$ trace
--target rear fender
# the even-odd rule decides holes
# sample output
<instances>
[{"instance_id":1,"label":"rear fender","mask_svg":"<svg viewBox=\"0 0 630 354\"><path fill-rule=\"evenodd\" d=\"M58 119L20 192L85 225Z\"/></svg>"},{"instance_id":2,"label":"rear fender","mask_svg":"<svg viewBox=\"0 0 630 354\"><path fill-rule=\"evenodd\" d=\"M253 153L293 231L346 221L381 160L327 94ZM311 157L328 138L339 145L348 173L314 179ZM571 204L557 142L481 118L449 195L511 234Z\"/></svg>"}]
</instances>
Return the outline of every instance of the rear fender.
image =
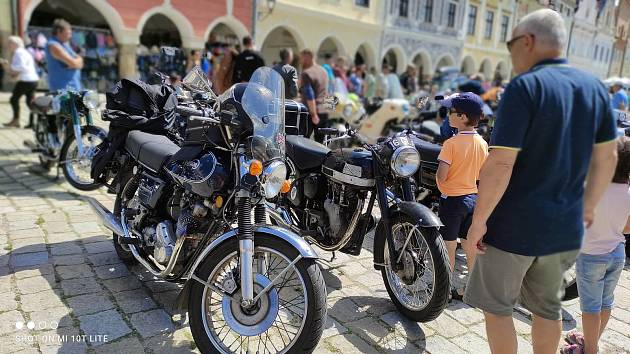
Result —
<instances>
[{"instance_id":1,"label":"rear fender","mask_svg":"<svg viewBox=\"0 0 630 354\"><path fill-rule=\"evenodd\" d=\"M403 214L409 215L412 220L418 220L417 225L422 228L439 228L443 225L438 216L427 207L417 202L413 202L401 201L391 206L389 212L390 218L394 218L396 214L402 213ZM386 237L383 228L383 224L380 220L375 231L374 242L374 265L375 269L379 270L383 267L384 261L384 250Z\"/></svg>"}]
</instances>

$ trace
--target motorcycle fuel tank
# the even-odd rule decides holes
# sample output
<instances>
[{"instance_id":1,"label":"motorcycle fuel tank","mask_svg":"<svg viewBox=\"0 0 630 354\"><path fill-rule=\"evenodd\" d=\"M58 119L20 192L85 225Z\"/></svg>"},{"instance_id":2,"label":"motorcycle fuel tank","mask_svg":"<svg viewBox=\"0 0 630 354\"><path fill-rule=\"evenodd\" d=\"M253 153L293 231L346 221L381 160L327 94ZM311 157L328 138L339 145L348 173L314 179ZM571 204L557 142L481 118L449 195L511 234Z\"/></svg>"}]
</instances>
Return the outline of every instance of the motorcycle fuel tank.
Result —
<instances>
[{"instance_id":1,"label":"motorcycle fuel tank","mask_svg":"<svg viewBox=\"0 0 630 354\"><path fill-rule=\"evenodd\" d=\"M375 183L374 178L374 173L372 165L373 161L372 152L361 148L342 148L331 152L326 159L322 168L323 173L333 180L337 182L360 187L373 187Z\"/></svg>"}]
</instances>

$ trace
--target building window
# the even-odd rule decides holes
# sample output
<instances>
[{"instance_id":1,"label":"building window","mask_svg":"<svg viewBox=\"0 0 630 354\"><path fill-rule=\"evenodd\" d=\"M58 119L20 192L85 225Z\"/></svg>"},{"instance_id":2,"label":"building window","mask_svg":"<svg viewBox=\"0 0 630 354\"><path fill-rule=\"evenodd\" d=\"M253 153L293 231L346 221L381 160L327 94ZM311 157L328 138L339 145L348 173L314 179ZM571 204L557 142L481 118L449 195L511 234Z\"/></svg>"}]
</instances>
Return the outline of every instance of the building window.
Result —
<instances>
[{"instance_id":1,"label":"building window","mask_svg":"<svg viewBox=\"0 0 630 354\"><path fill-rule=\"evenodd\" d=\"M369 7L369 0L355 0L355 5L365 7Z\"/></svg>"},{"instance_id":2,"label":"building window","mask_svg":"<svg viewBox=\"0 0 630 354\"><path fill-rule=\"evenodd\" d=\"M604 58L604 54L605 48L602 47L600 53L599 57L599 61L602 62Z\"/></svg>"},{"instance_id":3,"label":"building window","mask_svg":"<svg viewBox=\"0 0 630 354\"><path fill-rule=\"evenodd\" d=\"M502 18L501 27L501 31L500 38L501 42L505 42L507 40L509 21L509 16L503 15Z\"/></svg>"},{"instance_id":4,"label":"building window","mask_svg":"<svg viewBox=\"0 0 630 354\"><path fill-rule=\"evenodd\" d=\"M468 25L467 34L470 35L474 35L476 30L477 11L477 7L472 5L471 4L469 8L468 19Z\"/></svg>"},{"instance_id":5,"label":"building window","mask_svg":"<svg viewBox=\"0 0 630 354\"><path fill-rule=\"evenodd\" d=\"M488 11L486 12L485 37L487 39L491 39L492 35L493 26L494 18L494 12L492 11Z\"/></svg>"},{"instance_id":6,"label":"building window","mask_svg":"<svg viewBox=\"0 0 630 354\"><path fill-rule=\"evenodd\" d=\"M410 0L400 0L399 7L399 16L402 17L406 18L408 17L409 1Z\"/></svg>"},{"instance_id":7,"label":"building window","mask_svg":"<svg viewBox=\"0 0 630 354\"><path fill-rule=\"evenodd\" d=\"M598 45L595 46L595 47L593 59L596 60L597 60L597 57L599 49Z\"/></svg>"},{"instance_id":8,"label":"building window","mask_svg":"<svg viewBox=\"0 0 630 354\"><path fill-rule=\"evenodd\" d=\"M389 0L391 1L390 4L390 14L394 15L395 14L396 6L396 0Z\"/></svg>"},{"instance_id":9,"label":"building window","mask_svg":"<svg viewBox=\"0 0 630 354\"><path fill-rule=\"evenodd\" d=\"M425 5L425 11L424 22L430 23L432 22L433 6L433 0L426 0Z\"/></svg>"},{"instance_id":10,"label":"building window","mask_svg":"<svg viewBox=\"0 0 630 354\"><path fill-rule=\"evenodd\" d=\"M559 8L559 12L560 14L564 14L564 4L561 3Z\"/></svg>"},{"instance_id":11,"label":"building window","mask_svg":"<svg viewBox=\"0 0 630 354\"><path fill-rule=\"evenodd\" d=\"M448 12L447 25L449 28L454 28L455 26L456 8L456 4L452 3L450 3L448 8Z\"/></svg>"}]
</instances>

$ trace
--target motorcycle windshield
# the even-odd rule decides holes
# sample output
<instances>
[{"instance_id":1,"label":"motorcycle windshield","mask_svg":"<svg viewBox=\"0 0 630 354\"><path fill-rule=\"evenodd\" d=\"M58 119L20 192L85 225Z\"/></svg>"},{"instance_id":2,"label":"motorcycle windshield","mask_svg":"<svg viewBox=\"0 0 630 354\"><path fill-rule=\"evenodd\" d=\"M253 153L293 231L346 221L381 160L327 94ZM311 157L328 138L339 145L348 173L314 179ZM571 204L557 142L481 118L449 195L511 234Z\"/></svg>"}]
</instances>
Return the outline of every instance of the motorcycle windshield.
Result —
<instances>
[{"instance_id":1,"label":"motorcycle windshield","mask_svg":"<svg viewBox=\"0 0 630 354\"><path fill-rule=\"evenodd\" d=\"M285 151L285 122L284 107L285 103L284 86L284 81L280 74L268 67L261 67L254 72L244 92L241 100L241 104L244 110L252 121L253 129L252 141L251 145L253 158L266 162L275 159L284 159Z\"/></svg>"},{"instance_id":2,"label":"motorcycle windshield","mask_svg":"<svg viewBox=\"0 0 630 354\"><path fill-rule=\"evenodd\" d=\"M207 76L199 66L195 66L182 80L182 83L184 86L197 91L211 92L212 85L210 81Z\"/></svg>"}]
</instances>

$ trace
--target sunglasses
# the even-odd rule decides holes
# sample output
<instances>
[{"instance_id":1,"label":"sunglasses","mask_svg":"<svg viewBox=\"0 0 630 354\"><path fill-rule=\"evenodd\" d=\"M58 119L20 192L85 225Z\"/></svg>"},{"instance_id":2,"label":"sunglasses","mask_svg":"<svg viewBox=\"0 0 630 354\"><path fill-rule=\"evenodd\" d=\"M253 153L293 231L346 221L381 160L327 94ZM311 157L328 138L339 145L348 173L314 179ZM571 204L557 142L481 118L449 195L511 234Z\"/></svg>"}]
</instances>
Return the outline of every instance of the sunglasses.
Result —
<instances>
[{"instance_id":1,"label":"sunglasses","mask_svg":"<svg viewBox=\"0 0 630 354\"><path fill-rule=\"evenodd\" d=\"M536 37L532 34L528 33L529 34L524 34L513 38L507 42L506 43L506 44L508 51L511 51L512 46L520 39L525 37L529 35L534 38Z\"/></svg>"}]
</instances>

